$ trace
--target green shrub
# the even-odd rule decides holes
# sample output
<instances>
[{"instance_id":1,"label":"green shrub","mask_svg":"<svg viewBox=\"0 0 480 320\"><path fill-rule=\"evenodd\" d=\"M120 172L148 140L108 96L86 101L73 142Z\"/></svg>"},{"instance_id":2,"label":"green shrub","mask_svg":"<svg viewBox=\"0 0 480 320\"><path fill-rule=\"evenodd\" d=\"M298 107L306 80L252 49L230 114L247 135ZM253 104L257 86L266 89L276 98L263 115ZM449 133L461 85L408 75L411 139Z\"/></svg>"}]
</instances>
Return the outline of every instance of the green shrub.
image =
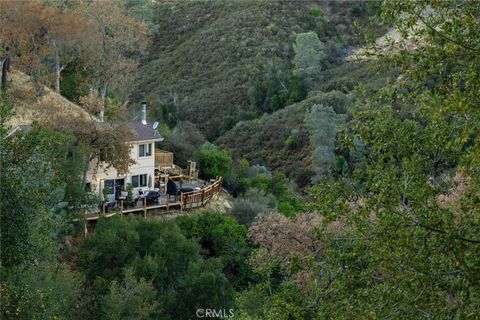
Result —
<instances>
[{"instance_id":1,"label":"green shrub","mask_svg":"<svg viewBox=\"0 0 480 320\"><path fill-rule=\"evenodd\" d=\"M188 239L195 239L200 245L202 249L200 254L206 259L214 258L221 262L223 273L236 288L242 288L246 286L251 282L253 275L248 263L251 251L247 241L247 228L231 217L212 212L203 212L202 214L194 216L186 216L178 217L175 221L179 225L182 232Z\"/></svg>"},{"instance_id":2,"label":"green shrub","mask_svg":"<svg viewBox=\"0 0 480 320\"><path fill-rule=\"evenodd\" d=\"M160 143L161 148L169 151L174 152L174 162L184 168L187 166L188 160L194 160L198 161L196 151L205 141L205 137L203 135L193 123L186 121L182 121L177 123L174 129L168 132L165 137L165 140Z\"/></svg>"},{"instance_id":3,"label":"green shrub","mask_svg":"<svg viewBox=\"0 0 480 320\"><path fill-rule=\"evenodd\" d=\"M337 119L334 110L330 107L325 107L322 105L313 105L309 113L305 117L305 125L308 129L310 133L310 138L314 156L313 165L317 175L313 178L317 181L323 176L327 174L331 166L335 160L335 145L337 130Z\"/></svg>"},{"instance_id":4,"label":"green shrub","mask_svg":"<svg viewBox=\"0 0 480 320\"><path fill-rule=\"evenodd\" d=\"M67 267L56 262L50 263L43 262L37 265L28 268L20 267L16 267L10 268L7 273L4 269L1 277L2 281L0 285L1 296L0 315L2 319L72 319L80 313L79 307L80 291L80 280Z\"/></svg>"},{"instance_id":5,"label":"green shrub","mask_svg":"<svg viewBox=\"0 0 480 320\"><path fill-rule=\"evenodd\" d=\"M202 178L207 179L215 178L219 176L226 176L231 171L233 162L229 155L225 152L220 150L216 146L212 144L206 143L200 148L198 152L198 156L200 168L200 173Z\"/></svg>"},{"instance_id":6,"label":"green shrub","mask_svg":"<svg viewBox=\"0 0 480 320\"><path fill-rule=\"evenodd\" d=\"M314 7L310 8L310 13L311 15L316 17L323 16L324 14L320 7Z\"/></svg>"},{"instance_id":7,"label":"green shrub","mask_svg":"<svg viewBox=\"0 0 480 320\"><path fill-rule=\"evenodd\" d=\"M285 141L285 147L290 150L294 150L297 149L302 146L303 140L303 135L301 131L297 129L292 129L291 134Z\"/></svg>"},{"instance_id":8,"label":"green shrub","mask_svg":"<svg viewBox=\"0 0 480 320\"><path fill-rule=\"evenodd\" d=\"M256 188L251 188L246 191L244 195L236 198L233 204L231 212L234 217L241 223L247 226L250 226L258 215L260 214L272 212L276 209L276 200L274 196L266 194L264 191Z\"/></svg>"}]
</instances>

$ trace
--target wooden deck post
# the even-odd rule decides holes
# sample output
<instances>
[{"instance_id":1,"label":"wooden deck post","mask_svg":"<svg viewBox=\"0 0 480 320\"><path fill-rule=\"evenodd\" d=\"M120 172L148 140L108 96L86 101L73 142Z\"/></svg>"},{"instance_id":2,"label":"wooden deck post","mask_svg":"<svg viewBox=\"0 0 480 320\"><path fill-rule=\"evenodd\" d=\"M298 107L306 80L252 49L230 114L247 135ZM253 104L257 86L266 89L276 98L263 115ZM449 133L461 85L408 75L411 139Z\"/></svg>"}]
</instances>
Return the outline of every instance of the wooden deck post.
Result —
<instances>
[{"instance_id":1,"label":"wooden deck post","mask_svg":"<svg viewBox=\"0 0 480 320\"><path fill-rule=\"evenodd\" d=\"M205 196L204 198L205 190L206 189L202 189L201 200L201 206L205 205L204 204L204 200Z\"/></svg>"},{"instance_id":2,"label":"wooden deck post","mask_svg":"<svg viewBox=\"0 0 480 320\"><path fill-rule=\"evenodd\" d=\"M166 196L167 194L166 204L167 212L169 212L169 200L170 196L167 192Z\"/></svg>"},{"instance_id":3,"label":"wooden deck post","mask_svg":"<svg viewBox=\"0 0 480 320\"><path fill-rule=\"evenodd\" d=\"M146 197L144 197L144 207L143 205L144 213L144 218L146 219L147 214L146 201Z\"/></svg>"},{"instance_id":4,"label":"wooden deck post","mask_svg":"<svg viewBox=\"0 0 480 320\"><path fill-rule=\"evenodd\" d=\"M122 219L123 217L123 198L121 201L121 206L120 211Z\"/></svg>"},{"instance_id":5,"label":"wooden deck post","mask_svg":"<svg viewBox=\"0 0 480 320\"><path fill-rule=\"evenodd\" d=\"M182 213L183 211L183 205L184 201L183 200L184 196L183 193L181 193L180 198L180 208Z\"/></svg>"}]
</instances>

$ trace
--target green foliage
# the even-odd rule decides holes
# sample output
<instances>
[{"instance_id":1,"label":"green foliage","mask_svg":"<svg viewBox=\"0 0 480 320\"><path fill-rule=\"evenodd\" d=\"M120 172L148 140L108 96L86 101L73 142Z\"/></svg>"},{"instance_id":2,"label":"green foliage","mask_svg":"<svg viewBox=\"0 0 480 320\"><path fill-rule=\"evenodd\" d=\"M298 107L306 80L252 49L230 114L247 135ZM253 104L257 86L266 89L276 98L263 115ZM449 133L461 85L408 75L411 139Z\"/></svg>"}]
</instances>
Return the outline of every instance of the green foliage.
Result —
<instances>
[{"instance_id":1,"label":"green foliage","mask_svg":"<svg viewBox=\"0 0 480 320\"><path fill-rule=\"evenodd\" d=\"M357 102L357 91L353 88L359 83L365 83L366 93L371 94L378 90L380 84L385 85L396 74L392 71L377 74L376 64L371 63L350 63L324 71L329 74L319 86L319 90L311 91L308 98L298 103L284 107L285 108L251 121L239 123L232 129L216 141L219 146L229 152L234 159L244 158L252 163L259 163L284 173L301 187L309 184L314 173L312 164L313 152L309 142L309 134L304 121L310 107L315 104L330 106L348 122L351 118L351 111ZM336 86L324 85L341 81L346 78L350 79L350 70L353 70L351 77L352 85L342 91L338 91ZM382 80L377 80L377 76Z\"/></svg>"},{"instance_id":2,"label":"green foliage","mask_svg":"<svg viewBox=\"0 0 480 320\"><path fill-rule=\"evenodd\" d=\"M72 227L70 219L76 217L82 205L90 203L90 198L85 192L83 182L83 173L85 169L85 154L83 149L76 145L75 139L71 136L59 133L47 128L34 125L33 129L27 134L20 133L13 139L2 139L2 149L0 178L2 182L0 206L1 223L1 239L2 245L1 258L3 266L10 266L22 263L30 264L33 259L42 259L61 248L55 241L64 240L65 232Z\"/></svg>"},{"instance_id":3,"label":"green foliage","mask_svg":"<svg viewBox=\"0 0 480 320\"><path fill-rule=\"evenodd\" d=\"M285 141L285 145L287 149L292 150L294 150L300 147L303 140L303 135L301 131L297 129L292 129L291 134Z\"/></svg>"},{"instance_id":4,"label":"green foliage","mask_svg":"<svg viewBox=\"0 0 480 320\"><path fill-rule=\"evenodd\" d=\"M169 151L174 152L174 159L175 163L186 168L188 160L198 160L196 157L196 151L206 140L202 133L197 129L195 125L189 122L182 121L178 123L174 129L165 134L165 140L161 144L161 148Z\"/></svg>"},{"instance_id":5,"label":"green foliage","mask_svg":"<svg viewBox=\"0 0 480 320\"><path fill-rule=\"evenodd\" d=\"M186 319L192 317L198 307L215 306L217 302L227 306L233 305L233 287L222 271L234 261L235 253L229 245L237 245L240 252L245 249L246 230L233 220L206 214L204 220L199 219L199 224L205 228L202 232L211 242L211 255L205 252L204 258L200 255L201 247L196 236L197 226L191 229L191 239L184 236L185 226L197 222L186 219L180 229L175 221L146 220L137 218L111 219L99 220L94 233L85 239L79 247L78 256L78 267L86 278L90 294L98 298L89 308L92 315L98 307L104 309L106 317L114 317L119 314L135 317L133 309L126 309L126 305L118 305L118 300L131 302L139 312L136 316L142 316L146 318L157 310L155 314L167 319ZM123 284L119 285L124 273ZM152 282L142 281L142 278ZM213 257L218 254L219 259Z\"/></svg>"},{"instance_id":6,"label":"green foliage","mask_svg":"<svg viewBox=\"0 0 480 320\"><path fill-rule=\"evenodd\" d=\"M62 78L60 84L60 92L62 96L75 103L79 103L81 96L86 96L89 92L90 88L89 86L90 76L89 72L85 70L84 66L81 61L79 61L68 65L62 73Z\"/></svg>"},{"instance_id":7,"label":"green foliage","mask_svg":"<svg viewBox=\"0 0 480 320\"><path fill-rule=\"evenodd\" d=\"M288 185L287 177L281 173L272 174L264 168L257 171L258 167L252 166L249 171L249 177L243 179L244 187L246 192L236 200L232 209L232 213L245 224L249 225L259 213L266 213L270 212L275 208L285 215L292 216L303 210L303 206L302 202L299 198Z\"/></svg>"},{"instance_id":8,"label":"green foliage","mask_svg":"<svg viewBox=\"0 0 480 320\"><path fill-rule=\"evenodd\" d=\"M240 194L245 192L248 186L249 182L248 174L249 168L249 162L245 159L243 159L238 162L238 164L234 165L230 175L226 177L226 185L230 193L235 197Z\"/></svg>"},{"instance_id":9,"label":"green foliage","mask_svg":"<svg viewBox=\"0 0 480 320\"><path fill-rule=\"evenodd\" d=\"M241 223L248 227L252 224L255 219L255 217L261 214L272 212L276 209L276 199L271 195L265 195L263 190L260 190L256 188L250 188L240 197L236 198L233 204L231 212L234 217Z\"/></svg>"},{"instance_id":10,"label":"green foliage","mask_svg":"<svg viewBox=\"0 0 480 320\"><path fill-rule=\"evenodd\" d=\"M308 151L308 142L307 137L304 133L303 120L304 115L303 106L303 102L298 104L292 105L271 114L262 116L261 118L246 122L241 122L217 141L218 145L229 152L234 159L239 159L244 158L251 163L258 163L267 166L273 170L280 170L288 173L291 165L298 161L304 166L308 166L302 162L305 162ZM299 144L301 148L292 150L286 147L284 141L286 141L293 130L298 130L302 132Z\"/></svg>"},{"instance_id":11,"label":"green foliage","mask_svg":"<svg viewBox=\"0 0 480 320\"><path fill-rule=\"evenodd\" d=\"M295 54L293 62L295 67L294 70L294 74L304 78L310 87L317 81L320 75L322 62L325 58L324 48L324 44L319 40L318 36L315 32L297 33L294 45L293 46Z\"/></svg>"},{"instance_id":12,"label":"green foliage","mask_svg":"<svg viewBox=\"0 0 480 320\"><path fill-rule=\"evenodd\" d=\"M213 144L206 143L201 146L198 152L198 156L200 168L200 173L203 179L209 179L221 176L225 176L231 171L233 162L229 155L225 152L220 150Z\"/></svg>"},{"instance_id":13,"label":"green foliage","mask_svg":"<svg viewBox=\"0 0 480 320\"><path fill-rule=\"evenodd\" d=\"M87 279L100 291L105 292L108 288L109 283L115 279L120 278L124 267L131 263L137 255L137 251L140 244L140 235L132 228L133 222L129 224L126 220L112 219L109 223L100 221L96 227L96 232L82 241L78 250L78 266Z\"/></svg>"},{"instance_id":14,"label":"green foliage","mask_svg":"<svg viewBox=\"0 0 480 320\"><path fill-rule=\"evenodd\" d=\"M316 172L314 180L318 181L320 177L326 175L335 158L335 143L337 131L337 118L334 110L330 107L325 107L321 105L313 105L309 113L305 115L305 125L308 129L310 133L310 137L312 148L314 149L313 156L313 165Z\"/></svg>"},{"instance_id":15,"label":"green foliage","mask_svg":"<svg viewBox=\"0 0 480 320\"><path fill-rule=\"evenodd\" d=\"M387 23L392 23L399 29L402 40L409 41L409 49L402 48L381 60L386 66L391 63L401 70L403 77L374 97L366 90L365 99L354 114L352 124L345 129L340 148L348 151L350 172L348 176L327 179L311 189L310 209L319 212L327 219L344 225L332 236L324 235L326 250L318 262L318 268L327 279L334 279L328 287L317 290L321 303L318 309L318 317L347 318L355 317L378 318L474 318L480 302L478 283L479 250L478 161L471 160L478 156L479 142L478 81L472 80L478 77L478 53L471 45L478 42L478 34L472 30L478 26L478 19L471 19L480 12L477 4L466 3L461 8L452 2L432 2L415 1L407 3L393 2L382 5L382 15ZM416 46L421 49L409 50Z\"/></svg>"},{"instance_id":16,"label":"green foliage","mask_svg":"<svg viewBox=\"0 0 480 320\"><path fill-rule=\"evenodd\" d=\"M221 264L224 273L231 283L238 287L245 286L251 280L252 272L247 265L250 254L250 249L247 243L247 229L232 218L215 213L205 212L200 215L191 217L186 216L177 218L176 221L185 236L190 239L196 239L202 248L202 254L206 259L211 258L217 258Z\"/></svg>"},{"instance_id":17,"label":"green foliage","mask_svg":"<svg viewBox=\"0 0 480 320\"><path fill-rule=\"evenodd\" d=\"M168 128L173 129L177 125L178 119L178 112L176 103L172 101L164 102L162 101L157 103L147 100L148 106L148 118L167 126ZM137 108L134 109L138 112Z\"/></svg>"},{"instance_id":18,"label":"green foliage","mask_svg":"<svg viewBox=\"0 0 480 320\"><path fill-rule=\"evenodd\" d=\"M325 44L325 51L330 62L340 61L343 57L345 48L359 41L358 36L354 31L352 19L368 20L368 10L360 10L361 14L354 14L351 10L351 4L340 2L326 2L321 4L321 10L306 7L303 3L292 1L262 1L253 3L238 1L216 1L212 2L183 2L179 3L165 2L159 4L155 14L155 23L159 26L155 34L149 61L141 67L137 79L137 84L132 96L132 100L138 102L149 96L157 100L169 100L172 94L178 96L179 112L183 120L192 121L211 140L217 138L230 128L233 122L238 122L243 112L262 113L250 104L251 89L268 79L260 66L276 65L288 77L288 71L292 68L291 61L294 54L292 48L296 34L314 31ZM281 90L275 90L281 105L285 105L285 100L299 101L298 96L290 94L287 100ZM292 92L302 92L297 79L292 78L292 84L286 86ZM317 15L320 11L325 12L325 18ZM357 5L363 9L368 5L361 3ZM226 117L232 117L229 123L224 122ZM344 28L334 28L341 23Z\"/></svg>"},{"instance_id":19,"label":"green foliage","mask_svg":"<svg viewBox=\"0 0 480 320\"><path fill-rule=\"evenodd\" d=\"M109 195L111 191L110 188L106 187L102 189L102 191L103 199L104 203L108 202L108 195Z\"/></svg>"},{"instance_id":20,"label":"green foliage","mask_svg":"<svg viewBox=\"0 0 480 320\"><path fill-rule=\"evenodd\" d=\"M180 278L177 289L178 291L179 302L172 306L171 313L173 319L189 319L193 318L199 308L206 308L213 309L218 308L227 310L233 307L234 303L234 291L224 274L221 271L222 263L215 259L199 260L194 262L189 265L184 277Z\"/></svg>"},{"instance_id":21,"label":"green foliage","mask_svg":"<svg viewBox=\"0 0 480 320\"><path fill-rule=\"evenodd\" d=\"M0 314L3 319L72 319L80 313L78 306L78 300L80 296L80 283L76 276L70 272L66 266L60 265L56 262L52 263L41 262L40 264L26 268L22 266L18 266L10 268L7 273L5 269L2 270L2 280L0 286L1 297Z\"/></svg>"},{"instance_id":22,"label":"green foliage","mask_svg":"<svg viewBox=\"0 0 480 320\"><path fill-rule=\"evenodd\" d=\"M136 20L145 23L151 33L155 32L158 26L154 20L154 15L156 3L148 0L124 0L127 12L131 16Z\"/></svg>"},{"instance_id":23,"label":"green foliage","mask_svg":"<svg viewBox=\"0 0 480 320\"><path fill-rule=\"evenodd\" d=\"M126 190L127 190L127 194L126 201L130 203L133 199L133 187L132 183L127 183Z\"/></svg>"},{"instance_id":24,"label":"green foliage","mask_svg":"<svg viewBox=\"0 0 480 320\"><path fill-rule=\"evenodd\" d=\"M293 75L291 72L285 72L273 66L268 69L264 67L259 69L265 73L264 79L255 84L250 90L249 94L252 101L260 112L264 113L267 112L269 113L281 109L287 105L300 101L306 98L307 94L307 90L303 80L300 76Z\"/></svg>"},{"instance_id":25,"label":"green foliage","mask_svg":"<svg viewBox=\"0 0 480 320\"><path fill-rule=\"evenodd\" d=\"M104 309L105 319L146 319L151 319L157 310L159 304L157 300L157 295L153 285L141 277L138 281L136 278L133 270L127 268L124 272L124 280L120 283L115 280L111 281L109 292L104 298L103 307Z\"/></svg>"},{"instance_id":26,"label":"green foliage","mask_svg":"<svg viewBox=\"0 0 480 320\"><path fill-rule=\"evenodd\" d=\"M316 17L323 16L324 14L321 9L320 7L311 7L310 10L310 14Z\"/></svg>"},{"instance_id":27,"label":"green foliage","mask_svg":"<svg viewBox=\"0 0 480 320\"><path fill-rule=\"evenodd\" d=\"M279 212L284 214L288 216L293 216L297 213L303 211L304 207L302 202L297 195L293 194L293 192L288 186L288 181L286 177L283 173L277 173L272 177L271 188L271 193L276 197L278 201L277 208Z\"/></svg>"}]
</instances>

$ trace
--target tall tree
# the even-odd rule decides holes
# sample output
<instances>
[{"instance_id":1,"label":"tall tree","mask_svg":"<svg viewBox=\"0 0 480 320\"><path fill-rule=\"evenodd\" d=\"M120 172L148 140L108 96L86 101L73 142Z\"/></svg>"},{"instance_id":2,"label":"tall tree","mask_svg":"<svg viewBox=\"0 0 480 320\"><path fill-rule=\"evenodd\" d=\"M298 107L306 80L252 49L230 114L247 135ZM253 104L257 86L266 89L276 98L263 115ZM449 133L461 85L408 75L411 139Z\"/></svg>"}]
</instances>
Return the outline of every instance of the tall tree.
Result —
<instances>
[{"instance_id":1,"label":"tall tree","mask_svg":"<svg viewBox=\"0 0 480 320\"><path fill-rule=\"evenodd\" d=\"M130 268L126 268L124 271L124 277L123 281L119 283L117 280L111 281L109 292L104 298L103 307L106 319L146 319L144 320L151 319L151 317L157 310L159 304L156 299L157 294L153 285L142 278L138 280L136 279L134 271Z\"/></svg>"},{"instance_id":2,"label":"tall tree","mask_svg":"<svg viewBox=\"0 0 480 320\"><path fill-rule=\"evenodd\" d=\"M457 319L475 317L480 301L479 291L480 254L479 185L480 113L478 108L479 94L479 25L480 6L475 2L436 1L410 1L406 2L385 2L382 7L382 16L387 24L393 24L399 31L401 44L380 58L381 64L398 66L403 73L392 86L385 88L380 95L371 97L354 113L351 125L345 129L347 137L342 143L354 160L351 176L347 179L330 179L311 189L311 208L329 219L346 221L351 229L350 236L330 240L331 254L319 263L322 274L329 274L333 282L322 296L322 314L334 317L398 318L434 318ZM361 155L356 150L354 140L361 141L362 149Z\"/></svg>"},{"instance_id":3,"label":"tall tree","mask_svg":"<svg viewBox=\"0 0 480 320\"><path fill-rule=\"evenodd\" d=\"M2 1L0 13L0 34L2 37L2 47L8 48L11 54L13 64L20 69L31 75L33 79L44 84L48 84L48 68L43 62L49 53L49 43L43 33L43 28L46 20L51 11L38 1Z\"/></svg>"},{"instance_id":4,"label":"tall tree","mask_svg":"<svg viewBox=\"0 0 480 320\"><path fill-rule=\"evenodd\" d=\"M319 181L320 177L327 174L330 166L333 162L335 157L335 141L337 130L337 116L331 107L325 107L321 105L313 105L310 111L305 116L305 125L310 133L310 138L313 150L313 164L316 175L313 181Z\"/></svg>"},{"instance_id":5,"label":"tall tree","mask_svg":"<svg viewBox=\"0 0 480 320\"><path fill-rule=\"evenodd\" d=\"M60 93L61 72L74 61L87 61L87 56L93 55L100 42L95 33L91 33L92 25L75 11L67 6L61 6L58 2L44 3L40 1L2 1L2 39L3 46L8 47L12 53L15 65L23 71L33 76L35 80L48 85L52 82L56 92Z\"/></svg>"},{"instance_id":6,"label":"tall tree","mask_svg":"<svg viewBox=\"0 0 480 320\"><path fill-rule=\"evenodd\" d=\"M307 83L307 85L312 86L313 82L317 79L321 71L321 62L326 58L326 54L324 52L324 44L319 40L318 35L314 32L298 33L295 42L293 46L295 54L293 62L295 67L294 70L294 74L304 78Z\"/></svg>"},{"instance_id":7,"label":"tall tree","mask_svg":"<svg viewBox=\"0 0 480 320\"><path fill-rule=\"evenodd\" d=\"M89 31L93 26L86 21L80 16L74 12L70 11L65 11L55 8L47 8L49 13L46 19L44 28L45 36L50 44L50 54L55 76L54 87L56 92L60 94L60 88L61 74L69 64L78 59L86 61L94 54L94 49L99 43L99 38L95 39L95 34Z\"/></svg>"},{"instance_id":8,"label":"tall tree","mask_svg":"<svg viewBox=\"0 0 480 320\"><path fill-rule=\"evenodd\" d=\"M139 60L145 52L148 45L148 30L145 24L137 21L127 14L126 8L124 4L120 2L108 2L95 0L91 2L84 2L78 10L84 16L95 24L95 28L90 31L99 35L100 39L100 43L98 47L98 55L92 60L94 83L95 87L99 89L101 99L103 103L103 107L100 113L100 119L103 121L106 96L109 90L115 91L119 97L125 100L129 93L126 89L138 65Z\"/></svg>"}]
</instances>

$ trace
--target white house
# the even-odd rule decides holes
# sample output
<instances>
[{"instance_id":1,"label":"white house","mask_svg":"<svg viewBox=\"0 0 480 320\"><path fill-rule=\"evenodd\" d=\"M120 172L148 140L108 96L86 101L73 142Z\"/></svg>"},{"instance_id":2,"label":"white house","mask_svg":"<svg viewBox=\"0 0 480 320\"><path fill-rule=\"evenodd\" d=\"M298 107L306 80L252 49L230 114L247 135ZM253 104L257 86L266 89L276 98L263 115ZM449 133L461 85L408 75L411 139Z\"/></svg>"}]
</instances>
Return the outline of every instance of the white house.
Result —
<instances>
[{"instance_id":1,"label":"white house","mask_svg":"<svg viewBox=\"0 0 480 320\"><path fill-rule=\"evenodd\" d=\"M142 122L129 122L129 126L133 133L132 141L128 141L132 146L130 153L131 158L135 161L135 164L131 165L127 174L123 175L119 175L116 169L112 168L106 169L104 164L99 163L99 158L91 161L86 177L91 191L103 198L103 189L107 188L109 197L108 201L111 202L115 200L115 194L126 190L127 185L131 182L135 195L140 190L147 190L154 187L155 175L155 143L164 140L157 130L147 124L146 119L146 105L142 104ZM99 126L109 124L102 122L97 122Z\"/></svg>"}]
</instances>

